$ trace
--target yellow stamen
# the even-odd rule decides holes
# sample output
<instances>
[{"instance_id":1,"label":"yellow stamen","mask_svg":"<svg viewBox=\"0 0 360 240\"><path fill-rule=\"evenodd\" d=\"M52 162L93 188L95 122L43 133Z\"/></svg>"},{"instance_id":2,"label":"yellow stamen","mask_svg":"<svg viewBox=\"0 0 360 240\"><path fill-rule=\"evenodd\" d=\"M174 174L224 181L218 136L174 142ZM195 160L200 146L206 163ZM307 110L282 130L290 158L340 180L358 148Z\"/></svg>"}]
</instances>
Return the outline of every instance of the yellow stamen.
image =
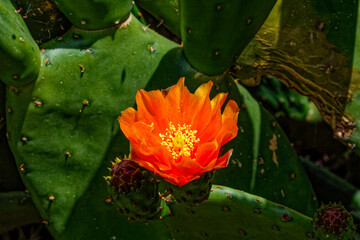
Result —
<instances>
[{"instance_id":1,"label":"yellow stamen","mask_svg":"<svg viewBox=\"0 0 360 240\"><path fill-rule=\"evenodd\" d=\"M182 124L182 127L179 123L176 128L170 121L168 129L167 127L165 134L159 134L162 140L161 145L165 146L169 151L172 155L175 160L180 158L182 156L191 156L194 150L195 146L200 140L200 139L196 137L197 130L191 130L191 125Z\"/></svg>"}]
</instances>

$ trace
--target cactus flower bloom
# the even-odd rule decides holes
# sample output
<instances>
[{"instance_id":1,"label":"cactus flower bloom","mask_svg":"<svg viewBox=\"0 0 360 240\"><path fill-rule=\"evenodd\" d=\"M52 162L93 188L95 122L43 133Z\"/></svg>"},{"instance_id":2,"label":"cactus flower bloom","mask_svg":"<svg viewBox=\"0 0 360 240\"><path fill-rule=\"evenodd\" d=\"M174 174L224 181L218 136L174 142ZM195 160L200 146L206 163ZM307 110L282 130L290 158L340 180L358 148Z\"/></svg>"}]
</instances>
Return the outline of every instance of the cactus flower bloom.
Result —
<instances>
[{"instance_id":1,"label":"cactus flower bloom","mask_svg":"<svg viewBox=\"0 0 360 240\"><path fill-rule=\"evenodd\" d=\"M221 156L222 146L234 138L238 133L237 120L239 109L235 101L229 100L221 114L221 108L225 101L228 93L219 93L211 101L209 96L213 83L209 82L201 85L193 95L184 84L184 78L181 78L176 85L165 91L156 90L147 92L143 90L138 91L136 96L137 110L131 107L126 109L118 118L121 129L130 142L131 148L131 159L143 167L153 172L167 181L175 185L181 186L195 179L199 178L202 173L217 169L226 167L233 149Z\"/></svg>"}]
</instances>

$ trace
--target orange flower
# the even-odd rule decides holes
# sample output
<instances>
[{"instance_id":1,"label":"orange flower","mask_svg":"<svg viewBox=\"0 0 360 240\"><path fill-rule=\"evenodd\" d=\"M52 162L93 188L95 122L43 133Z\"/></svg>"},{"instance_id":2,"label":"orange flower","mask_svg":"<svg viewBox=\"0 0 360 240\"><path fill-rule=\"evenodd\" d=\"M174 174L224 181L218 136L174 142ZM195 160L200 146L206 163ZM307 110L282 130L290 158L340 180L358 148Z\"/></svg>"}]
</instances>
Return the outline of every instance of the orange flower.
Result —
<instances>
[{"instance_id":1,"label":"orange flower","mask_svg":"<svg viewBox=\"0 0 360 240\"><path fill-rule=\"evenodd\" d=\"M213 83L209 82L201 85L193 95L184 85L184 78L181 78L176 85L172 86L169 90L161 91L157 90L148 92L141 90L136 94L137 111L131 107L125 110L118 118L121 129L131 144L131 159L135 161L140 165L175 185L181 186L195 179L199 178L202 173L217 169L226 167L232 152L232 149L221 157L221 147L236 136L238 131L237 120L239 109L235 101L230 99L221 115L221 108L227 98L227 93L219 93L211 101L209 96Z\"/></svg>"}]
</instances>

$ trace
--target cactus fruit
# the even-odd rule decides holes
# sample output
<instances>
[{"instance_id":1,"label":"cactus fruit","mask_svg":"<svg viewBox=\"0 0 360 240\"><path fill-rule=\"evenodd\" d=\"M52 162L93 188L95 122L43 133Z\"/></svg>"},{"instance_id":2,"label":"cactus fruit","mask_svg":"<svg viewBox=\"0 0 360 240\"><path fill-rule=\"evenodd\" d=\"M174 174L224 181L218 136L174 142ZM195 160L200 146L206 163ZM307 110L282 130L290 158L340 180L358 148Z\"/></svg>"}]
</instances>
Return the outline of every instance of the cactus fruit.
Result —
<instances>
[{"instance_id":1,"label":"cactus fruit","mask_svg":"<svg viewBox=\"0 0 360 240\"><path fill-rule=\"evenodd\" d=\"M147 221L154 217L158 210L159 201L158 188L158 184L153 175L148 171L140 166L135 162L129 159L116 159L116 160L111 171L111 176L105 177L106 181L110 187L109 190L111 197L110 201L115 205L120 213L127 215L130 220L143 220Z\"/></svg>"},{"instance_id":2,"label":"cactus fruit","mask_svg":"<svg viewBox=\"0 0 360 240\"><path fill-rule=\"evenodd\" d=\"M323 205L319 208L315 214L313 224L315 234L315 238L323 240L327 239L334 240L351 240L355 237L356 231L356 227L354 224L353 219L350 213L340 204L335 203L331 204L327 205Z\"/></svg>"},{"instance_id":3,"label":"cactus fruit","mask_svg":"<svg viewBox=\"0 0 360 240\"><path fill-rule=\"evenodd\" d=\"M215 171L209 171L211 172L206 172L201 175L200 178L194 180L180 187L172 184L168 184L168 187L173 197L175 197L176 201L179 203L185 203L190 206L194 205L198 205L203 202L206 202L208 199L210 194L210 190L212 185L212 180L214 172Z\"/></svg>"}]
</instances>

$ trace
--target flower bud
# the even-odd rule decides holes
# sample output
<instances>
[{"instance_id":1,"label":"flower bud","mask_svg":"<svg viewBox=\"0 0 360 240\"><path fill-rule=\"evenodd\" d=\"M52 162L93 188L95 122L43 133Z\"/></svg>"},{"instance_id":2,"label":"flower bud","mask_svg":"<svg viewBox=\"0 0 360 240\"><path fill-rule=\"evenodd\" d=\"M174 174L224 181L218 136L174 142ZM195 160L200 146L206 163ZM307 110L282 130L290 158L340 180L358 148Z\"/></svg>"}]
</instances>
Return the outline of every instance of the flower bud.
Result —
<instances>
[{"instance_id":1,"label":"flower bud","mask_svg":"<svg viewBox=\"0 0 360 240\"><path fill-rule=\"evenodd\" d=\"M111 196L112 202L120 213L128 216L129 220L144 220L146 221L153 218L157 214L159 202L158 185L152 173L141 167L135 162L129 159L122 159L124 160L117 159L111 170L111 176L105 178L109 186L108 190Z\"/></svg>"},{"instance_id":2,"label":"flower bud","mask_svg":"<svg viewBox=\"0 0 360 240\"><path fill-rule=\"evenodd\" d=\"M333 203L335 204L323 205L319 208L315 214L314 219L313 228L314 226L315 236L319 239L328 239L339 240L337 239L346 240L352 240L355 236L356 232L356 228L354 224L353 219L350 213L340 204Z\"/></svg>"}]
</instances>

